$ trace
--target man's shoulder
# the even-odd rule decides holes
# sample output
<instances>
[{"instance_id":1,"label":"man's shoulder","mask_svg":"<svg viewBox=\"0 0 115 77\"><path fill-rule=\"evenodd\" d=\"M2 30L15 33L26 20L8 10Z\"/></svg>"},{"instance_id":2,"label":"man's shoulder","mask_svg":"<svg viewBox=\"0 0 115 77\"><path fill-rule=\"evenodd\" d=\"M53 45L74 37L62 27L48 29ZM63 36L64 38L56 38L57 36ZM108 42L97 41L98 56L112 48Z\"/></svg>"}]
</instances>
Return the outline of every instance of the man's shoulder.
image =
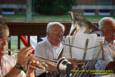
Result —
<instances>
[{"instance_id":1,"label":"man's shoulder","mask_svg":"<svg viewBox=\"0 0 115 77\"><path fill-rule=\"evenodd\" d=\"M38 42L37 46L42 46L48 43L46 42L48 41L44 40L39 42Z\"/></svg>"}]
</instances>

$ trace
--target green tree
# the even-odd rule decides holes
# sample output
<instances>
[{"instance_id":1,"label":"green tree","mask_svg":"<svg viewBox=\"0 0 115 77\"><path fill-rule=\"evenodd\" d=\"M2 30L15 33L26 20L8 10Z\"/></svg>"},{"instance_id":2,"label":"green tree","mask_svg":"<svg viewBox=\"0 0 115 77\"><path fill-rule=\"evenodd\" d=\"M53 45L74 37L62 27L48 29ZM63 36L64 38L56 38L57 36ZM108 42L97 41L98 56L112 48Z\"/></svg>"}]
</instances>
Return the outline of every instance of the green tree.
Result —
<instances>
[{"instance_id":1,"label":"green tree","mask_svg":"<svg viewBox=\"0 0 115 77\"><path fill-rule=\"evenodd\" d=\"M60 15L65 14L69 11L70 11L74 2L74 0L33 0L33 8L35 12L42 14L55 15Z\"/></svg>"}]
</instances>

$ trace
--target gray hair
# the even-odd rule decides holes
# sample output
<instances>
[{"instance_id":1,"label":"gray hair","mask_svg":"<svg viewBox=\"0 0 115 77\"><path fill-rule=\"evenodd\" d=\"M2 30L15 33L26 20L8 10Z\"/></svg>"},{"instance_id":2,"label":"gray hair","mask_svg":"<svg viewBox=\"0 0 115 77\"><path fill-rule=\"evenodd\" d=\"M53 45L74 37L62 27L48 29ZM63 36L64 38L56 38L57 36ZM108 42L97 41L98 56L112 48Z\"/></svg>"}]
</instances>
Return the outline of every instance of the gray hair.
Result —
<instances>
[{"instance_id":1,"label":"gray hair","mask_svg":"<svg viewBox=\"0 0 115 77\"><path fill-rule=\"evenodd\" d=\"M105 22L108 21L108 20L113 22L114 24L115 22L115 20L111 17L102 17L104 18L100 19L98 23L99 27L97 28L102 29L103 27Z\"/></svg>"},{"instance_id":2,"label":"gray hair","mask_svg":"<svg viewBox=\"0 0 115 77\"><path fill-rule=\"evenodd\" d=\"M0 37L4 34L4 30L9 30L8 25L7 27L6 21L4 17L0 15Z\"/></svg>"},{"instance_id":3,"label":"gray hair","mask_svg":"<svg viewBox=\"0 0 115 77\"><path fill-rule=\"evenodd\" d=\"M4 31L7 30L9 31L9 26L8 28L7 24L0 24L0 36L1 38L4 34Z\"/></svg>"},{"instance_id":4,"label":"gray hair","mask_svg":"<svg viewBox=\"0 0 115 77\"><path fill-rule=\"evenodd\" d=\"M60 27L64 30L62 31L65 31L65 29L64 25L59 22L49 22L47 25L47 32L50 32L55 25L61 26Z\"/></svg>"}]
</instances>

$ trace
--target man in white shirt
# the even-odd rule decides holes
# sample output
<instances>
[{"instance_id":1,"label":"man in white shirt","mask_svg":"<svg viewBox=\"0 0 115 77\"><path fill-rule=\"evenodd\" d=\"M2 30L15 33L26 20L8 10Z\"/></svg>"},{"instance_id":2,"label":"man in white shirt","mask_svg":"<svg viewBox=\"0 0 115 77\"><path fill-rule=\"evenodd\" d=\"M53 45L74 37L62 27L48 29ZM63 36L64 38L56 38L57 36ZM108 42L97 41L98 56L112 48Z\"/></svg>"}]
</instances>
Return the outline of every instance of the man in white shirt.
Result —
<instances>
[{"instance_id":1,"label":"man in white shirt","mask_svg":"<svg viewBox=\"0 0 115 77\"><path fill-rule=\"evenodd\" d=\"M61 42L63 38L63 36L65 29L64 25L58 22L49 22L47 25L47 32L46 30L47 34L47 35L45 39L37 44L36 48L35 52L36 50L35 54L39 57L42 57L48 59L55 60L59 59L60 54L63 49L63 46ZM36 73L38 73L38 75L40 74L40 70ZM55 69L56 67L52 68L49 69ZM46 76L38 76L41 77L45 77ZM42 71L41 71L42 74L44 72Z\"/></svg>"},{"instance_id":2,"label":"man in white shirt","mask_svg":"<svg viewBox=\"0 0 115 77\"><path fill-rule=\"evenodd\" d=\"M104 45L103 48L104 46L104 51L108 51L111 55L112 58L115 58L115 42L114 44L115 36L115 20L111 17L103 17L103 18L99 20L98 25L99 25L99 29L100 29L103 35L101 35L105 37ZM115 77L115 75L114 74L110 74L110 75L101 76L104 77ZM99 63L98 61L97 64L99 64L101 67L102 63L101 62ZM111 71L111 69L115 70L114 66L113 68L110 68ZM103 69L104 68L98 67L99 69ZM110 62L109 60L108 64ZM111 61L113 61L112 59Z\"/></svg>"},{"instance_id":3,"label":"man in white shirt","mask_svg":"<svg viewBox=\"0 0 115 77\"><path fill-rule=\"evenodd\" d=\"M31 47L27 47L23 48L16 52L19 52L17 53L17 57L12 56L14 55L9 55L8 52L10 49L8 49L9 33L9 29L7 25L7 24L1 22L2 19L0 19L0 77L35 77L34 73L35 67L36 69L35 64L39 65L39 62L38 61L34 59L34 55L32 55L32 53L33 49ZM27 74L24 70L25 66L29 67L27 69Z\"/></svg>"}]
</instances>

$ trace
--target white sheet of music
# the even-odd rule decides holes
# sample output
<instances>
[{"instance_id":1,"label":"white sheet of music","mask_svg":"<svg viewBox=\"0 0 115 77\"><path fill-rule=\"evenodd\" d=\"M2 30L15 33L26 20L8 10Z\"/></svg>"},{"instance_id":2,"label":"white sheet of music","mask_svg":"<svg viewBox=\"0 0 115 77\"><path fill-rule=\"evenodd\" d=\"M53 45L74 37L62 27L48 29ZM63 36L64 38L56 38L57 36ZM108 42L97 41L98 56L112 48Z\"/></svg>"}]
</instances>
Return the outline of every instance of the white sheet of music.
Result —
<instances>
[{"instance_id":1,"label":"white sheet of music","mask_svg":"<svg viewBox=\"0 0 115 77\"><path fill-rule=\"evenodd\" d=\"M95 57L98 51L99 51L99 47L97 47L95 46L99 46L99 42L102 41L102 38L98 38L96 34L89 34L81 33L77 33L75 37L70 36L66 38L65 43L65 44L69 44L76 47L66 46L65 45L65 50L63 51L67 52L63 54L65 54L65 58L66 57L70 56L70 53L68 53L71 48L72 58L75 58L79 60L83 60L83 55L85 51L86 53L86 57L85 60L90 60L94 57ZM95 48L89 49L86 51L85 50L85 45L87 44L85 44L87 39L89 39L88 43L88 47L86 48L90 48L93 47ZM71 42L69 43L69 39ZM82 49L78 49L80 48L84 48ZM78 47L79 47L79 48L75 48Z\"/></svg>"}]
</instances>

